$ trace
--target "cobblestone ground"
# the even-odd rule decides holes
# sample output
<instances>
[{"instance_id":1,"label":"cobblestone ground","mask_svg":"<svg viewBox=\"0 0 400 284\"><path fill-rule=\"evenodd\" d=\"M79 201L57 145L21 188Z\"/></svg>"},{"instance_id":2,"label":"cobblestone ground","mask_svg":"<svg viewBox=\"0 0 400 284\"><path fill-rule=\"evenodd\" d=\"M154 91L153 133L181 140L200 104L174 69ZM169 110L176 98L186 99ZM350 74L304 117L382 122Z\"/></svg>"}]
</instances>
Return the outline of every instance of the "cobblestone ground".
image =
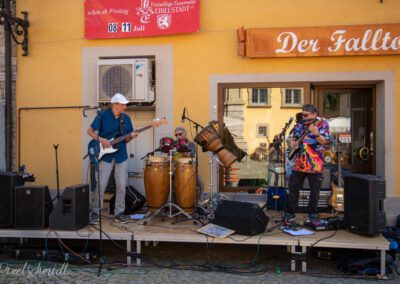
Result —
<instances>
[{"instance_id":1,"label":"cobblestone ground","mask_svg":"<svg viewBox=\"0 0 400 284\"><path fill-rule=\"evenodd\" d=\"M372 283L376 282L387 283L400 283L400 277L396 275L391 279L384 281L374 278L366 279L351 277L338 270L335 261L319 259L312 255L307 258L308 262L307 273L291 272L289 266L291 260L284 247L240 245L214 245L210 247L198 244L159 243L156 247L150 246L143 246L143 266L125 266L126 258L117 247L108 242L104 246L105 263L98 277L98 265L90 265L64 264L60 262L15 260L6 253L1 254L0 283L144 283L297 283ZM301 263L297 263L297 270L301 267Z\"/></svg>"}]
</instances>

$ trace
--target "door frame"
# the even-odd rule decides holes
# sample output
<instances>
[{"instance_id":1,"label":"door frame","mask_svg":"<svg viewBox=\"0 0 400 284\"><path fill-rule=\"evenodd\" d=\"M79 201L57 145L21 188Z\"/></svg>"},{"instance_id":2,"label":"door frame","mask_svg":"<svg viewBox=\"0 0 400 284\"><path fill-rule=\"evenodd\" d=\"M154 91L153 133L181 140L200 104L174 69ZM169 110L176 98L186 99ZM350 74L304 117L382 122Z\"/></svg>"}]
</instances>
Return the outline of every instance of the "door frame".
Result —
<instances>
[{"instance_id":1,"label":"door frame","mask_svg":"<svg viewBox=\"0 0 400 284\"><path fill-rule=\"evenodd\" d=\"M323 108L323 104L322 93L327 91L338 92L361 92L366 89L371 90L371 99L372 99L370 107L372 111L372 116L370 119L370 126L372 130L373 134L373 138L372 142L374 149L374 154L370 156L371 160L370 170L372 174L376 174L376 143L377 139L376 125L376 84L362 84L355 82L353 83L343 84L343 82L339 82L336 84L329 83L328 85L322 83L312 84L312 95L311 99L320 111L322 112Z\"/></svg>"}]
</instances>

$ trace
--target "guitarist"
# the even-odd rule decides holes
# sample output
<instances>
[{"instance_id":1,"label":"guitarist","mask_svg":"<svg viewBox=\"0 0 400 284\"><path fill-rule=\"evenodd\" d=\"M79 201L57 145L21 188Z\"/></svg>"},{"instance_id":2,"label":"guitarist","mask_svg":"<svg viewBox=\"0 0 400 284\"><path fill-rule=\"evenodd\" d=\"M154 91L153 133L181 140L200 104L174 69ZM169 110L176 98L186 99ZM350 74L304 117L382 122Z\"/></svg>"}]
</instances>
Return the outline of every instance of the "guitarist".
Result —
<instances>
[{"instance_id":1,"label":"guitarist","mask_svg":"<svg viewBox=\"0 0 400 284\"><path fill-rule=\"evenodd\" d=\"M299 198L299 194L306 176L310 185L310 195L308 207L310 221L314 221L318 220L318 215L317 208L319 197L319 192L322 184L323 176L323 153L326 143L330 140L329 126L327 122L317 117L318 111L314 105L310 104L305 104L302 108L302 113L303 119L294 126L293 138L290 139L290 147L294 149L298 148L299 150L294 158L294 162L293 171L289 179L289 194L284 221L287 223L293 222L295 217L295 211L297 207ZM297 141L302 135L305 138L301 141Z\"/></svg>"},{"instance_id":2,"label":"guitarist","mask_svg":"<svg viewBox=\"0 0 400 284\"><path fill-rule=\"evenodd\" d=\"M101 209L103 205L103 198L105 190L107 186L110 175L115 164L115 171L114 176L116 184L115 219L116 222L126 223L130 219L123 214L125 210L125 194L127 182L128 158L126 144L139 135L133 132L133 126L130 117L125 114L126 106L129 101L121 94L117 92L111 99L111 109L103 111L96 117L86 132L91 138L100 142L104 148L112 147L109 141L113 137L132 133L129 137L115 146L120 149L114 153L108 154L103 157L99 163L100 189ZM91 200L91 224L96 224L98 221L98 186L93 193Z\"/></svg>"}]
</instances>

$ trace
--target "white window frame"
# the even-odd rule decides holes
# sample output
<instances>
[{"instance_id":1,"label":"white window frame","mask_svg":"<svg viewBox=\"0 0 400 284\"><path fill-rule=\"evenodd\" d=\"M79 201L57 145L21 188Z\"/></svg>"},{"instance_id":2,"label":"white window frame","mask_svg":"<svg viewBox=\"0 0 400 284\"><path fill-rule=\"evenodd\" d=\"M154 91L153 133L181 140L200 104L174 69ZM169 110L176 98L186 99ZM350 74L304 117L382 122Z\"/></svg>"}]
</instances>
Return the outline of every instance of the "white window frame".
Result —
<instances>
[{"instance_id":1,"label":"white window frame","mask_svg":"<svg viewBox=\"0 0 400 284\"><path fill-rule=\"evenodd\" d=\"M272 89L270 88L256 87L254 88L248 88L248 106L253 107L270 107L271 105L271 93ZM261 90L266 90L266 101L267 102L263 103L260 102ZM253 90L257 90L257 94L258 102L253 102Z\"/></svg>"},{"instance_id":2,"label":"white window frame","mask_svg":"<svg viewBox=\"0 0 400 284\"><path fill-rule=\"evenodd\" d=\"M282 107L302 107L302 106L304 103L304 88L300 87L291 87L289 88L281 88L281 90L282 104L281 102ZM294 103L294 93L291 94L291 102L286 102L286 92L293 90L300 90L300 103Z\"/></svg>"},{"instance_id":3,"label":"white window frame","mask_svg":"<svg viewBox=\"0 0 400 284\"><path fill-rule=\"evenodd\" d=\"M256 138L264 138L269 137L269 124L265 123L259 123L257 124L256 125ZM265 135L260 134L260 129L261 127L265 127L266 128L266 132Z\"/></svg>"}]
</instances>

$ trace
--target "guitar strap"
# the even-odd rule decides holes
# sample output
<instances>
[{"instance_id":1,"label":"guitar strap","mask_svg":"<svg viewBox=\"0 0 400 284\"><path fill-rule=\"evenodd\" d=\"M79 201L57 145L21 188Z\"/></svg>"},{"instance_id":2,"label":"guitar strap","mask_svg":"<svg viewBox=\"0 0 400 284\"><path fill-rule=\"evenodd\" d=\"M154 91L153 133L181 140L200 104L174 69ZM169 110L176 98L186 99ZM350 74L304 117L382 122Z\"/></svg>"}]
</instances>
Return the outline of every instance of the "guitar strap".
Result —
<instances>
[{"instance_id":1,"label":"guitar strap","mask_svg":"<svg viewBox=\"0 0 400 284\"><path fill-rule=\"evenodd\" d=\"M124 121L123 114L121 114L120 117L120 134L123 135L123 127Z\"/></svg>"}]
</instances>

